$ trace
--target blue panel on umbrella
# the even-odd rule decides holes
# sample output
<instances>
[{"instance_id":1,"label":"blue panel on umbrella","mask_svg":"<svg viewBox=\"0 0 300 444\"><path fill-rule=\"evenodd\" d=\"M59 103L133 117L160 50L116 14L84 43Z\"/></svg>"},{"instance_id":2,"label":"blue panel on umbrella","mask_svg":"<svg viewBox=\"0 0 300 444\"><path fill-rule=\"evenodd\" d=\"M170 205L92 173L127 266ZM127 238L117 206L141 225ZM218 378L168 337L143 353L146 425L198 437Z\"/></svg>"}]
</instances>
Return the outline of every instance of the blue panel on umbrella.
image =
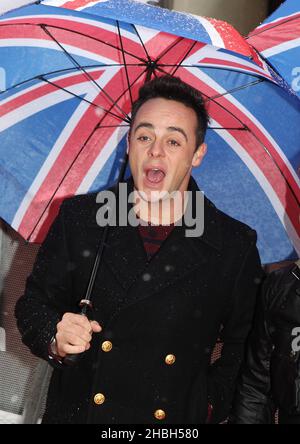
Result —
<instances>
[{"instance_id":1,"label":"blue panel on umbrella","mask_svg":"<svg viewBox=\"0 0 300 444\"><path fill-rule=\"evenodd\" d=\"M298 46L270 57L269 58L269 62L276 67L276 68L287 82L291 85L293 90L300 96L300 47L298 42Z\"/></svg>"},{"instance_id":2,"label":"blue panel on umbrella","mask_svg":"<svg viewBox=\"0 0 300 444\"><path fill-rule=\"evenodd\" d=\"M197 181L200 187L219 209L259 231L264 233L264 236L258 238L258 244L261 255L262 262L267 263L282 260L291 256L296 257L296 254L281 223L270 202L255 178L233 150L232 151L220 136L215 132L210 130L207 135L208 153L201 166L193 170L193 176ZM235 196L233 201L231 196ZM268 229L272 225L272 230Z\"/></svg>"},{"instance_id":3,"label":"blue panel on umbrella","mask_svg":"<svg viewBox=\"0 0 300 444\"><path fill-rule=\"evenodd\" d=\"M21 82L25 79L31 79L41 74L54 71L74 68L74 65L66 55L60 51L40 48L21 48L15 47L13 57L9 57L12 51L8 48L0 48L0 66L6 71L6 89ZM87 63L91 60L83 60Z\"/></svg>"},{"instance_id":4,"label":"blue panel on umbrella","mask_svg":"<svg viewBox=\"0 0 300 444\"><path fill-rule=\"evenodd\" d=\"M8 223L12 222L13 218L25 195L46 159L51 149L60 135L67 121L72 115L78 105L78 99L71 99L60 104L38 113L22 122L17 124L5 131L0 133L0 159L1 179L0 184L1 206L1 212L2 216ZM10 150L9 156L2 150L9 146ZM49 123L49 111L51 111L51 120ZM31 137L26 138L27 133ZM63 114L64 119L60 118ZM49 124L51 128L49 132Z\"/></svg>"},{"instance_id":5,"label":"blue panel on umbrella","mask_svg":"<svg viewBox=\"0 0 300 444\"><path fill-rule=\"evenodd\" d=\"M224 92L229 92L233 90L232 95L245 109L249 113L266 129L279 146L284 147L285 155L289 158L293 165L295 170L299 167L300 159L300 102L298 98L291 95L287 95L285 91L271 82L265 81L252 85L257 79L246 74L209 68L202 68L201 70L208 75L223 88ZM299 122L299 125L291 127L287 122ZM291 143L291 130L293 133L293 143ZM282 108L286 102L286 108ZM284 119L281 117L284 111ZM225 97L229 97L227 93Z\"/></svg>"},{"instance_id":6,"label":"blue panel on umbrella","mask_svg":"<svg viewBox=\"0 0 300 444\"><path fill-rule=\"evenodd\" d=\"M269 23L276 19L299 12L299 0L287 0L283 2L283 3L271 16L266 19L263 23Z\"/></svg>"}]
</instances>

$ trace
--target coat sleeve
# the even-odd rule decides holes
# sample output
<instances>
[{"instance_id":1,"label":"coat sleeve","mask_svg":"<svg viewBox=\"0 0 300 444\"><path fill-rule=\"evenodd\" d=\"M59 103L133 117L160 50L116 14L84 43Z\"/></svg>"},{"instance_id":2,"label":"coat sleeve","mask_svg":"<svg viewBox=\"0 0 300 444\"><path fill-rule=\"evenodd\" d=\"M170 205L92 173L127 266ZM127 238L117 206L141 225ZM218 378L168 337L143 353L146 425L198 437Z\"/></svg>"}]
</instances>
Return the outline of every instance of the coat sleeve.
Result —
<instances>
[{"instance_id":1,"label":"coat sleeve","mask_svg":"<svg viewBox=\"0 0 300 444\"><path fill-rule=\"evenodd\" d=\"M60 211L38 253L31 275L28 277L24 295L18 300L15 310L15 315L17 319L17 324L22 337L22 341L29 347L33 354L49 361L48 348L51 338L56 334L56 326L62 316L66 311L70 311L70 299L72 294L71 279L70 274L71 270L65 233L66 220L64 215L65 211L65 202L61 207ZM51 364L56 365L52 360Z\"/></svg>"},{"instance_id":2,"label":"coat sleeve","mask_svg":"<svg viewBox=\"0 0 300 444\"><path fill-rule=\"evenodd\" d=\"M256 235L254 231L250 245L245 248L240 269L236 278L231 299L231 303L227 314L223 322L223 328L220 339L223 344L221 356L210 368L208 384L208 400L210 408L207 422L214 423L219 423L227 419L231 408L237 378L243 358L245 342L249 333L253 317L256 297L263 274L258 253L256 246Z\"/></svg>"},{"instance_id":3,"label":"coat sleeve","mask_svg":"<svg viewBox=\"0 0 300 444\"><path fill-rule=\"evenodd\" d=\"M275 409L271 398L270 363L273 350L273 342L269 332L268 313L268 301L272 292L269 280L268 278L264 284L262 293L259 298L256 311L254 326L250 336L246 360L238 384L232 413L230 419L230 424L270 424L274 422L274 413Z\"/></svg>"}]
</instances>

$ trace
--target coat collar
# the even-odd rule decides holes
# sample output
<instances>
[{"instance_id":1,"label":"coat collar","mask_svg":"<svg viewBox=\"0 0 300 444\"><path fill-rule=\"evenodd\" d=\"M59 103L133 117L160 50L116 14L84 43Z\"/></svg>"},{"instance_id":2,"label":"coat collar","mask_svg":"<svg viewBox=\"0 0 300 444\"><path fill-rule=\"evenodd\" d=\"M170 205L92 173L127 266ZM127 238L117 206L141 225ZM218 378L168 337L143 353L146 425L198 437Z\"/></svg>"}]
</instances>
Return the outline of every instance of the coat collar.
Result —
<instances>
[{"instance_id":1,"label":"coat collar","mask_svg":"<svg viewBox=\"0 0 300 444\"><path fill-rule=\"evenodd\" d=\"M149 263L147 257L138 228L130 226L123 227L119 226L109 228L109 232L104 253L104 260L126 292L130 292L133 287L136 294L140 294L139 299L146 297L154 292L159 291L170 284L182 278L187 274L209 262L210 256L219 252L222 248L220 220L217 209L208 199L204 198L204 233L199 237L185 237L186 225L176 226L153 258ZM196 201L198 188L196 183L192 177L189 184L189 189L192 193L193 209ZM133 182L131 177L127 182L128 186L128 195L133 189ZM88 224L99 229L95 219Z\"/></svg>"}]
</instances>

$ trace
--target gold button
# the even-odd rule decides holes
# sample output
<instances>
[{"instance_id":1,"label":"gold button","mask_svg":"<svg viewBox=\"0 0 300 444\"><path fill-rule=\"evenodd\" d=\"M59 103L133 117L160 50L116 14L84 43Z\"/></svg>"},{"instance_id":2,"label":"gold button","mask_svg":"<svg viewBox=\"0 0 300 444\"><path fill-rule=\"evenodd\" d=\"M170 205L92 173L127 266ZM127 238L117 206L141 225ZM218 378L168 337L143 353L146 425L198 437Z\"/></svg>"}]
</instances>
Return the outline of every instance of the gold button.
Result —
<instances>
[{"instance_id":1,"label":"gold button","mask_svg":"<svg viewBox=\"0 0 300 444\"><path fill-rule=\"evenodd\" d=\"M105 396L101 393L99 393L95 395L94 398L94 403L98 405L100 405L104 403L105 401Z\"/></svg>"},{"instance_id":2,"label":"gold button","mask_svg":"<svg viewBox=\"0 0 300 444\"><path fill-rule=\"evenodd\" d=\"M154 414L155 418L159 420L161 420L165 419L166 415L166 414L163 410L159 409L155 411Z\"/></svg>"},{"instance_id":3,"label":"gold button","mask_svg":"<svg viewBox=\"0 0 300 444\"><path fill-rule=\"evenodd\" d=\"M110 341L106 341L104 342L103 342L101 347L104 352L109 352L111 351L113 346L111 342Z\"/></svg>"},{"instance_id":4,"label":"gold button","mask_svg":"<svg viewBox=\"0 0 300 444\"><path fill-rule=\"evenodd\" d=\"M167 355L165 359L165 363L168 365L173 365L175 363L176 359L175 355L171 354Z\"/></svg>"}]
</instances>

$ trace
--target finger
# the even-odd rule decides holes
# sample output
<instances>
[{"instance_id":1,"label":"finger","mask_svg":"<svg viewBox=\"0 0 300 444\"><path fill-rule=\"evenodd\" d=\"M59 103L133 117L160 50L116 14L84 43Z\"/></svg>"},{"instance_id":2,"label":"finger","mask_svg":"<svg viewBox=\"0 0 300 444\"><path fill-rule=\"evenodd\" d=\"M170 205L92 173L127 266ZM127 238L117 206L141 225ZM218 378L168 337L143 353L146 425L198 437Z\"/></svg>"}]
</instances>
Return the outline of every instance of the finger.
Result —
<instances>
[{"instance_id":1,"label":"finger","mask_svg":"<svg viewBox=\"0 0 300 444\"><path fill-rule=\"evenodd\" d=\"M64 345L59 351L59 353L61 357L65 357L66 355L75 354L80 354L86 351L86 347L84 346L77 346L69 344L64 344Z\"/></svg>"},{"instance_id":2,"label":"finger","mask_svg":"<svg viewBox=\"0 0 300 444\"><path fill-rule=\"evenodd\" d=\"M100 325L97 321L90 321L90 326L92 330L92 332L98 333L98 332L102 331L102 327Z\"/></svg>"},{"instance_id":3,"label":"finger","mask_svg":"<svg viewBox=\"0 0 300 444\"><path fill-rule=\"evenodd\" d=\"M79 336L72 333L64 333L58 332L56 336L57 346L61 348L63 348L65 344L67 344L73 346L81 346L85 348L89 342L84 340Z\"/></svg>"},{"instance_id":4,"label":"finger","mask_svg":"<svg viewBox=\"0 0 300 444\"><path fill-rule=\"evenodd\" d=\"M79 314L69 313L65 313L62 319L62 321L66 321L67 323L74 324L81 326L83 328L88 331L90 330L90 323L86 316L81 315Z\"/></svg>"},{"instance_id":5,"label":"finger","mask_svg":"<svg viewBox=\"0 0 300 444\"><path fill-rule=\"evenodd\" d=\"M86 342L90 342L92 338L91 334L91 332L92 334L90 326L88 330L76 324L69 323L68 321L63 321L57 325L57 331L61 337L68 335L73 335L77 336Z\"/></svg>"}]
</instances>

